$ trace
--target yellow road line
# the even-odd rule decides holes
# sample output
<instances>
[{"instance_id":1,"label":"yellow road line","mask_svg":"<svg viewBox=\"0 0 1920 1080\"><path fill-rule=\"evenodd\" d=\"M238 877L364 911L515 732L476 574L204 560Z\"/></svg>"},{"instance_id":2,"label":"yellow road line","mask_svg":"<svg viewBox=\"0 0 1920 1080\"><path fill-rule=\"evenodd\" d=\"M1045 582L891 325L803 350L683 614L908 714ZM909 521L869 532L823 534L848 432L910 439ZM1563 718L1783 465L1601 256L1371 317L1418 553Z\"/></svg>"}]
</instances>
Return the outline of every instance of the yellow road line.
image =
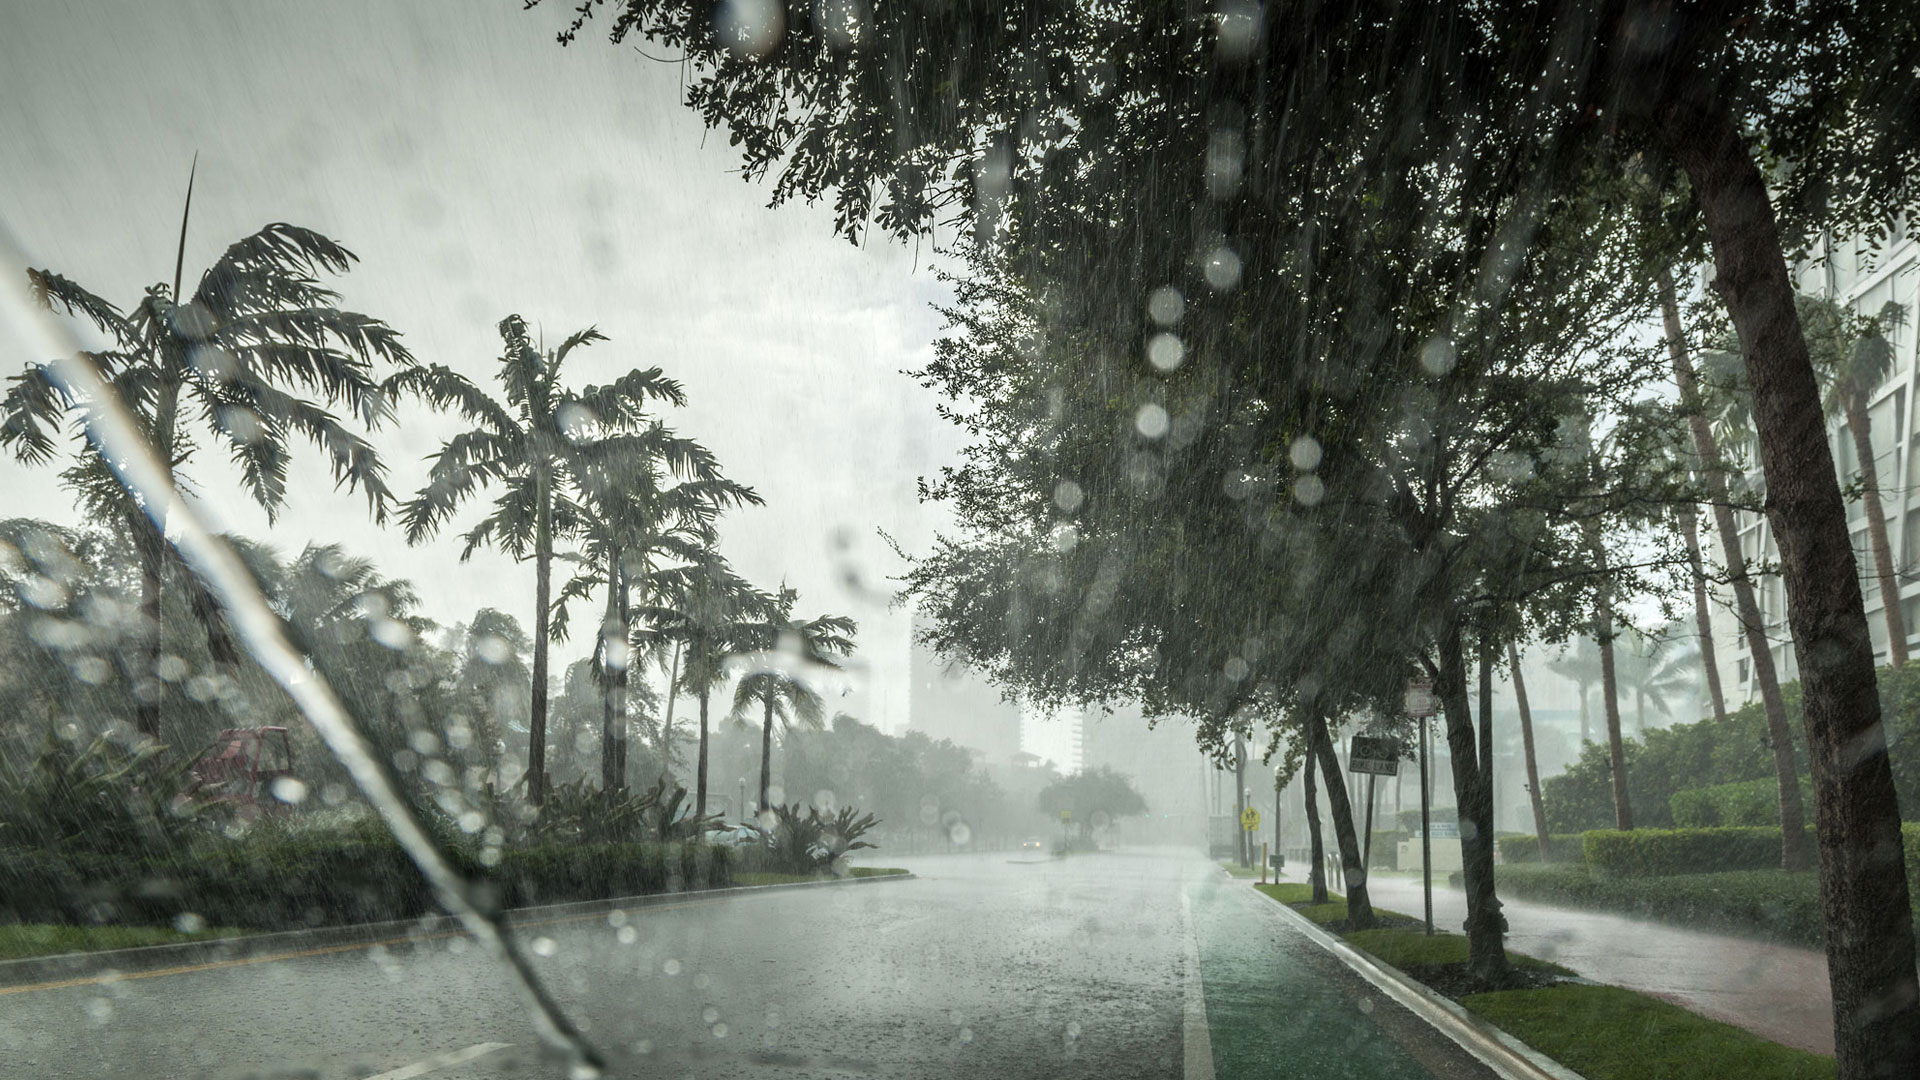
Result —
<instances>
[{"instance_id":1,"label":"yellow road line","mask_svg":"<svg viewBox=\"0 0 1920 1080\"><path fill-rule=\"evenodd\" d=\"M372 941L350 943L158 969L105 974L13 986L0 987L0 996L186 974L369 949L374 947L407 944L467 936L464 931L442 931L424 935L395 937ZM630 916L646 912L709 905L736 898L720 897L710 899L661 904L648 904L629 909L611 908L601 911L510 924L511 929L518 930L605 918L611 910L626 910Z\"/></svg>"}]
</instances>

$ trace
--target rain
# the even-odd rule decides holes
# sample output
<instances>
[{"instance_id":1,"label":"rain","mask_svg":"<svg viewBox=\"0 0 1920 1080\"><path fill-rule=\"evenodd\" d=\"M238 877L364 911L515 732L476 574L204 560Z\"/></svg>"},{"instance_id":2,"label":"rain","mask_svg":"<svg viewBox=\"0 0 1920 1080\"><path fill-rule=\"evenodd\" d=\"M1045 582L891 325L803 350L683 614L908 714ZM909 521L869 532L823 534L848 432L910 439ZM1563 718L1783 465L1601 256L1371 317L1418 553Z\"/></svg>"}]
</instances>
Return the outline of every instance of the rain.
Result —
<instances>
[{"instance_id":1,"label":"rain","mask_svg":"<svg viewBox=\"0 0 1920 1080\"><path fill-rule=\"evenodd\" d=\"M0 1073L53 1077L914 1077L1873 1078L1920 1075L1920 805L1919 560L1920 12L1900 3L1052 3L1016 9L914 0L543 0L287 6L90 0L0 13L0 491Z\"/></svg>"}]
</instances>

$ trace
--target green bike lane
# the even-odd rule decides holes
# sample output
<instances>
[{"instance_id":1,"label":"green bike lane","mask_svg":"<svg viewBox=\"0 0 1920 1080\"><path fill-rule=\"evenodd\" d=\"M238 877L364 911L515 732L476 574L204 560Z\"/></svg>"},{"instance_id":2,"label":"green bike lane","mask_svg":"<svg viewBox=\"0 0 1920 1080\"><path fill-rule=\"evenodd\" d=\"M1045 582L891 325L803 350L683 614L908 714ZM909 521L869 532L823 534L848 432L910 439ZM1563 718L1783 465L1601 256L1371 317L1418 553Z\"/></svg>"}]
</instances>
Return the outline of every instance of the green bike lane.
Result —
<instances>
[{"instance_id":1,"label":"green bike lane","mask_svg":"<svg viewBox=\"0 0 1920 1080\"><path fill-rule=\"evenodd\" d=\"M1381 993L1327 951L1287 924L1249 884L1216 873L1188 880L1185 886L1187 921L1197 949L1214 1077L1224 1080L1273 1077L1312 1080L1488 1080L1496 1075L1440 1032ZM1204 1080L1190 1061L1185 1080Z\"/></svg>"}]
</instances>

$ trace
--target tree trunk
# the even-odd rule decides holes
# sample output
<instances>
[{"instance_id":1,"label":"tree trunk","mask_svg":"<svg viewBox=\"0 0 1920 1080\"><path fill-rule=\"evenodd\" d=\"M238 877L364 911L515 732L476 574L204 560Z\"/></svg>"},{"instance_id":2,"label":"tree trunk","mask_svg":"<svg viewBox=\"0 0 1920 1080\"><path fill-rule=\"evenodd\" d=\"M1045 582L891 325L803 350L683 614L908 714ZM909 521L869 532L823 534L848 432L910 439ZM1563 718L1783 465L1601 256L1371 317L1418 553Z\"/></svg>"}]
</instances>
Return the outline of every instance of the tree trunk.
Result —
<instances>
[{"instance_id":1,"label":"tree trunk","mask_svg":"<svg viewBox=\"0 0 1920 1080\"><path fill-rule=\"evenodd\" d=\"M1629 797L1615 663L1614 624L1611 602L1610 568L1597 525L1589 525L1588 540L1600 575L1596 601L1595 634L1600 656L1604 715L1607 733L1617 828L1624 831L1634 828Z\"/></svg>"},{"instance_id":2,"label":"tree trunk","mask_svg":"<svg viewBox=\"0 0 1920 1080\"><path fill-rule=\"evenodd\" d=\"M1516 644L1508 643L1508 657L1513 680L1521 730L1527 787L1542 863L1552 861L1536 756L1531 716Z\"/></svg>"},{"instance_id":3,"label":"tree trunk","mask_svg":"<svg viewBox=\"0 0 1920 1080\"><path fill-rule=\"evenodd\" d=\"M1503 982L1508 970L1503 938L1507 928L1496 893L1493 860L1494 834L1486 788L1478 766L1461 630L1457 622L1449 621L1443 630L1439 668L1432 673L1444 709L1458 813L1463 872L1468 911L1464 927L1468 936L1468 963L1471 974L1489 983Z\"/></svg>"},{"instance_id":4,"label":"tree trunk","mask_svg":"<svg viewBox=\"0 0 1920 1080\"><path fill-rule=\"evenodd\" d=\"M708 789L709 734L709 700L711 688L703 686L699 693L699 731L696 785L696 817L705 817Z\"/></svg>"},{"instance_id":5,"label":"tree trunk","mask_svg":"<svg viewBox=\"0 0 1920 1080\"><path fill-rule=\"evenodd\" d=\"M1317 748L1309 726L1308 748L1304 756L1303 769L1305 796L1305 812L1308 824L1310 857L1309 856L1311 899L1314 904L1328 903L1328 892L1325 877L1324 846L1318 804L1318 795L1316 782Z\"/></svg>"},{"instance_id":6,"label":"tree trunk","mask_svg":"<svg viewBox=\"0 0 1920 1080\"><path fill-rule=\"evenodd\" d=\"M1710 617L1709 596L1698 534L1698 517L1693 505L1684 505L1677 512L1677 523L1686 548L1694 599L1695 621L1703 672L1707 686L1713 718L1717 721L1724 721L1728 715L1714 647Z\"/></svg>"},{"instance_id":7,"label":"tree trunk","mask_svg":"<svg viewBox=\"0 0 1920 1080\"><path fill-rule=\"evenodd\" d=\"M542 467L536 475L535 559L536 563L536 609L534 623L527 771L528 799L536 805L543 803L546 789L546 746L547 736L552 543L550 478Z\"/></svg>"},{"instance_id":8,"label":"tree trunk","mask_svg":"<svg viewBox=\"0 0 1920 1080\"><path fill-rule=\"evenodd\" d=\"M140 645L138 651L138 670L133 674L136 685L157 681L156 671L162 650L162 578L166 542L157 524L146 519L131 522L140 573ZM135 699L135 727L140 734L156 741L160 738L160 694L140 694Z\"/></svg>"},{"instance_id":9,"label":"tree trunk","mask_svg":"<svg viewBox=\"0 0 1920 1080\"><path fill-rule=\"evenodd\" d=\"M764 703L763 737L760 766L758 808L763 815L770 809L770 784L771 738L774 724L774 701L770 695Z\"/></svg>"},{"instance_id":10,"label":"tree trunk","mask_svg":"<svg viewBox=\"0 0 1920 1080\"><path fill-rule=\"evenodd\" d=\"M1920 1076L1920 1003L1912 912L1901 843L1900 816L1886 751L1871 641L1848 527L1817 390L1764 180L1744 144L1736 121L1708 90L1671 104L1659 133L1690 179L1712 243L1716 280L1746 352L1760 458L1768 484L1767 511L1780 551L1789 622L1800 667L1804 719L1815 788L1820 877L1839 1078Z\"/></svg>"},{"instance_id":11,"label":"tree trunk","mask_svg":"<svg viewBox=\"0 0 1920 1080\"><path fill-rule=\"evenodd\" d=\"M1735 604L1735 611L1748 647L1752 678L1761 695L1774 761L1782 827L1782 867L1794 871L1812 868L1812 851L1808 848L1792 732L1764 624L1741 548L1722 461L1712 430L1701 408L1697 381L1686 347L1670 268L1662 267L1657 282L1671 364L1710 503Z\"/></svg>"},{"instance_id":12,"label":"tree trunk","mask_svg":"<svg viewBox=\"0 0 1920 1080\"><path fill-rule=\"evenodd\" d=\"M617 584L617 555L610 544L607 559L607 606L600 632L600 651L602 662L603 715L602 734L602 787L604 791L613 791L618 785L616 731L617 696L621 689L616 686L616 660L613 634L618 623Z\"/></svg>"},{"instance_id":13,"label":"tree trunk","mask_svg":"<svg viewBox=\"0 0 1920 1080\"><path fill-rule=\"evenodd\" d=\"M1493 700L1492 677L1493 645L1486 641L1481 641L1479 661L1479 764L1488 803L1488 819L1492 820L1494 813L1494 788L1492 718Z\"/></svg>"},{"instance_id":14,"label":"tree trunk","mask_svg":"<svg viewBox=\"0 0 1920 1080\"><path fill-rule=\"evenodd\" d=\"M1908 659L1905 628L1899 587L1887 532L1884 510L1878 490L1876 465L1871 442L1871 420L1862 396L1850 395L1846 403L1846 420L1852 436L1861 469L1862 501L1889 640L1889 662L1892 667L1902 667Z\"/></svg>"},{"instance_id":15,"label":"tree trunk","mask_svg":"<svg viewBox=\"0 0 1920 1080\"><path fill-rule=\"evenodd\" d=\"M673 723L674 708L679 689L678 684L681 643L676 641L673 648L667 691L667 697L661 729L662 780L672 770L674 758L673 749L674 734Z\"/></svg>"},{"instance_id":16,"label":"tree trunk","mask_svg":"<svg viewBox=\"0 0 1920 1080\"><path fill-rule=\"evenodd\" d=\"M1366 870L1347 788L1325 718L1317 707L1309 706L1307 720L1311 727L1311 739L1324 776L1342 865L1346 899L1348 928L1354 930L1371 928L1376 922L1370 900Z\"/></svg>"}]
</instances>

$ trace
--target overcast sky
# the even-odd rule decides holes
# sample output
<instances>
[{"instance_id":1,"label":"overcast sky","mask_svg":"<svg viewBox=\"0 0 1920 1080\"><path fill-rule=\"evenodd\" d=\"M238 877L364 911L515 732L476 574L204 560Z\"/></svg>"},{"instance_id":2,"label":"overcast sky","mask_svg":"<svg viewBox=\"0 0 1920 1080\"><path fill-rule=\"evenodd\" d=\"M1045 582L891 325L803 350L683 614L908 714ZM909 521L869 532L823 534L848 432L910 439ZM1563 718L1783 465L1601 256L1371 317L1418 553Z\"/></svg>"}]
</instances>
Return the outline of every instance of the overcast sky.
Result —
<instances>
[{"instance_id":1,"label":"overcast sky","mask_svg":"<svg viewBox=\"0 0 1920 1080\"><path fill-rule=\"evenodd\" d=\"M732 476L757 488L769 505L728 517L723 549L750 578L770 588L783 578L801 590L801 614L833 611L857 617L869 679L854 711L890 729L905 724L907 618L886 609L887 576L902 569L875 534L878 527L923 551L941 517L916 501L914 480L952 459L960 437L934 416L935 397L898 372L922 365L941 322L930 306L946 294L922 251L877 240L859 249L833 237L827 209L766 209L767 189L742 182L724 135L709 136L679 101L680 69L590 36L564 50L552 41L564 7L522 12L520 1L9 4L0 22L0 218L37 265L63 273L126 308L170 273L188 164L200 154L186 264L190 282L229 242L275 220L313 227L354 249L362 263L337 283L348 306L391 322L419 358L492 382L501 317L518 312L553 340L593 323L612 340L576 354L571 383L603 382L628 368L658 365L685 384L692 400L670 422L714 449ZM453 538L414 549L368 520L360 497L329 490L325 463L310 450L299 460L288 508L276 526L237 494L224 468L200 461L192 469L220 526L296 552L309 541L338 542L418 586L428 613L448 625L494 605L531 622L532 570L488 552L460 565ZM412 492L454 421L411 408L378 436L396 490ZM6 515L76 519L52 469L26 469L8 460L0 468ZM13 329L0 325L0 358L9 375L30 359ZM557 667L586 646L562 646Z\"/></svg>"}]
</instances>

